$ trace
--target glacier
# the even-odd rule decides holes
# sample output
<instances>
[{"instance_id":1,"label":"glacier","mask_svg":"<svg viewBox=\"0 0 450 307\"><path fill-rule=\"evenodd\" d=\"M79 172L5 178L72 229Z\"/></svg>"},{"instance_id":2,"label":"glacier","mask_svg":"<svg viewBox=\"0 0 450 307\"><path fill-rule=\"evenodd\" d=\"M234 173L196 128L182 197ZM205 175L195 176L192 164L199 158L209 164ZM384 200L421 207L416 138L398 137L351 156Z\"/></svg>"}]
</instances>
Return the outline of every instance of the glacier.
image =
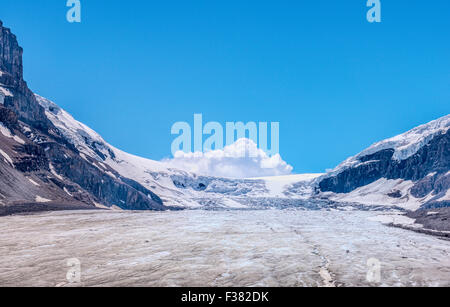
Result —
<instances>
[{"instance_id":1,"label":"glacier","mask_svg":"<svg viewBox=\"0 0 450 307\"><path fill-rule=\"evenodd\" d=\"M404 286L450 286L450 242L431 236L382 225L377 220L378 212L303 211L289 210L223 211L188 210L174 212L130 212L94 211L54 212L25 216L21 215L4 217L0 226L0 286L47 286L51 287L96 286L175 286L248 287L283 286L287 287L318 286L322 287L379 286L385 287ZM65 278L68 270L67 259L75 258L81 263L81 283L70 284ZM369 259L377 259L381 264L381 277L378 283L367 279Z\"/></svg>"}]
</instances>

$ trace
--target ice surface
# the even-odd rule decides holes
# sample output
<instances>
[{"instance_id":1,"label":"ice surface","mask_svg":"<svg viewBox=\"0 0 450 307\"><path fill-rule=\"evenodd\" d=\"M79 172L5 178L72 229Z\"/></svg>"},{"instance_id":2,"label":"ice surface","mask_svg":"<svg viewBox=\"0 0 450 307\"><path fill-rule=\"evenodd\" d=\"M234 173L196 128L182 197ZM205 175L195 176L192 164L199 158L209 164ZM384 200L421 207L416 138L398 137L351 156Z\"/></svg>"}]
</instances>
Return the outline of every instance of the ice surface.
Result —
<instances>
[{"instance_id":1,"label":"ice surface","mask_svg":"<svg viewBox=\"0 0 450 307\"><path fill-rule=\"evenodd\" d=\"M244 211L193 211L156 213L112 212L59 212L38 215L5 217L0 224L0 286L69 286L66 280L67 259L76 258L80 260L82 271L81 286L328 286L450 286L450 242L427 235L385 226L368 218L378 215L372 212L343 212L278 210ZM367 260L373 258L381 262L381 283L370 283L365 279L368 271Z\"/></svg>"},{"instance_id":2,"label":"ice surface","mask_svg":"<svg viewBox=\"0 0 450 307\"><path fill-rule=\"evenodd\" d=\"M254 178L259 179L264 181L266 186L268 190L268 196L273 197L286 197L285 193L289 187L296 183L308 183L315 179L319 177L324 174L297 174L299 175L276 176L260 178Z\"/></svg>"}]
</instances>

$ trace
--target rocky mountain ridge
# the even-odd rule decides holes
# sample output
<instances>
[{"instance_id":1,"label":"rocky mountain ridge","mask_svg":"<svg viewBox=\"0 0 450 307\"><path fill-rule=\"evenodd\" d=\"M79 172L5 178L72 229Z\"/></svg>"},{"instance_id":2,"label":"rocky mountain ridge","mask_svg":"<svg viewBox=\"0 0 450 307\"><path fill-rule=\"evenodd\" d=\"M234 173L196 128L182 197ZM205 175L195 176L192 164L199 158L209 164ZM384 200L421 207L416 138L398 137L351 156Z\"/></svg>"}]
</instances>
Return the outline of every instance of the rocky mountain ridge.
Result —
<instances>
[{"instance_id":1,"label":"rocky mountain ridge","mask_svg":"<svg viewBox=\"0 0 450 307\"><path fill-rule=\"evenodd\" d=\"M401 135L377 143L357 155L346 160L334 170L316 180L320 193L353 194L359 189L370 186L382 181L394 183L390 191L385 191L386 201L392 200L401 202L402 200L407 201L411 198L421 200L421 205L431 207L444 207L450 205L449 191L450 185L450 114L439 119L413 129ZM405 181L410 183L405 186Z\"/></svg>"},{"instance_id":2,"label":"rocky mountain ridge","mask_svg":"<svg viewBox=\"0 0 450 307\"><path fill-rule=\"evenodd\" d=\"M130 179L122 177L107 166L98 167L89 158L83 159L78 151L53 124L47 117L45 110L39 103L36 97L23 79L22 49L18 44L16 36L0 22L0 207L0 213L13 211L14 207L24 208L23 203L35 208L49 206L67 208L88 208L116 206L123 209L144 210L163 210L167 209L157 195Z\"/></svg>"}]
</instances>

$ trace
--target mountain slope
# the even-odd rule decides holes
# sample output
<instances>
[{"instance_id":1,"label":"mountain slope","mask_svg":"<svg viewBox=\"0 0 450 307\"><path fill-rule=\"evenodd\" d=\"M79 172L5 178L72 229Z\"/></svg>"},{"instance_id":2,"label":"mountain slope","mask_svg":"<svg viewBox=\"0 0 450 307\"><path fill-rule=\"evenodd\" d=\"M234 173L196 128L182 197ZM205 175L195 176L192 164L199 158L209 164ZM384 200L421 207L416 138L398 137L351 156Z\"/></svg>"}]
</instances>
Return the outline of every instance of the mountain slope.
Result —
<instances>
[{"instance_id":1,"label":"mountain slope","mask_svg":"<svg viewBox=\"0 0 450 307\"><path fill-rule=\"evenodd\" d=\"M449 205L450 172L450 114L398 136L375 144L357 155L346 160L334 170L317 180L318 188L322 195L331 194L330 199L342 201L354 201L366 203L380 203L393 204L414 210L422 206L436 207Z\"/></svg>"},{"instance_id":2,"label":"mountain slope","mask_svg":"<svg viewBox=\"0 0 450 307\"><path fill-rule=\"evenodd\" d=\"M167 210L158 196L131 179L123 178L112 169L105 165L99 165L92 159L80 157L79 152L47 117L45 110L39 103L23 79L22 50L15 36L0 21L0 182L0 213L15 211L10 208L18 207L20 210L31 211L46 204L55 208L88 208L117 206L124 209L145 210Z\"/></svg>"}]
</instances>

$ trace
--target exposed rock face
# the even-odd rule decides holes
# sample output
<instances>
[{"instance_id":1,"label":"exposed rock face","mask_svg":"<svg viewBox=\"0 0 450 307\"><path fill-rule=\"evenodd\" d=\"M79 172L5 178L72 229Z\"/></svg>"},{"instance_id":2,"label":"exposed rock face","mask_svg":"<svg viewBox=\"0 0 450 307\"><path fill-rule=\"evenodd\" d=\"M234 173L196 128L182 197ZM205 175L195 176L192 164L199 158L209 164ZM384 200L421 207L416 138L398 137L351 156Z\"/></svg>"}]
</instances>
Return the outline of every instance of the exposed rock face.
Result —
<instances>
[{"instance_id":1,"label":"exposed rock face","mask_svg":"<svg viewBox=\"0 0 450 307\"><path fill-rule=\"evenodd\" d=\"M23 74L23 69L22 58L23 50L18 44L17 40L14 34L11 33L10 29L3 27L3 24L0 20L0 57L1 59L0 68L3 72L7 72L11 75L13 79L18 80L22 80Z\"/></svg>"},{"instance_id":2,"label":"exposed rock face","mask_svg":"<svg viewBox=\"0 0 450 307\"><path fill-rule=\"evenodd\" d=\"M2 102L0 106L0 122L2 130L0 136L0 206L14 206L24 208L23 204L30 204L30 212L34 203L40 207L57 208L59 204L64 208L85 208L100 204L107 207L116 206L123 209L140 210L167 210L158 196L132 180L122 177L109 167L90 158L83 157L77 149L65 139L62 134L47 117L45 110L38 102L36 98L23 79L22 49L19 45L15 35L0 22L0 91ZM49 203L45 207L42 203Z\"/></svg>"},{"instance_id":3,"label":"exposed rock face","mask_svg":"<svg viewBox=\"0 0 450 307\"><path fill-rule=\"evenodd\" d=\"M346 169L335 176L325 178L319 182L319 189L323 192L348 193L353 191L358 188L372 183L382 178L411 180L415 183L410 192L414 197L419 198L425 197L432 192L435 197L429 201L431 203L447 192L450 187L450 130L437 135L429 141L429 143L419 149L417 153L406 159L400 161L393 159L394 149L386 149L370 155L359 157L359 165ZM400 191L394 191L388 195L395 198L401 197Z\"/></svg>"},{"instance_id":4,"label":"exposed rock face","mask_svg":"<svg viewBox=\"0 0 450 307\"><path fill-rule=\"evenodd\" d=\"M33 93L28 88L26 83L23 79L23 69L22 58L23 50L18 43L15 35L11 33L10 29L4 28L0 20L0 70L3 72L0 75L0 84L11 92L14 92L14 97L8 96L4 97L4 105L12 109L16 112L20 119L36 128L45 129L48 127L49 122L45 115L44 111L36 101Z\"/></svg>"}]
</instances>

